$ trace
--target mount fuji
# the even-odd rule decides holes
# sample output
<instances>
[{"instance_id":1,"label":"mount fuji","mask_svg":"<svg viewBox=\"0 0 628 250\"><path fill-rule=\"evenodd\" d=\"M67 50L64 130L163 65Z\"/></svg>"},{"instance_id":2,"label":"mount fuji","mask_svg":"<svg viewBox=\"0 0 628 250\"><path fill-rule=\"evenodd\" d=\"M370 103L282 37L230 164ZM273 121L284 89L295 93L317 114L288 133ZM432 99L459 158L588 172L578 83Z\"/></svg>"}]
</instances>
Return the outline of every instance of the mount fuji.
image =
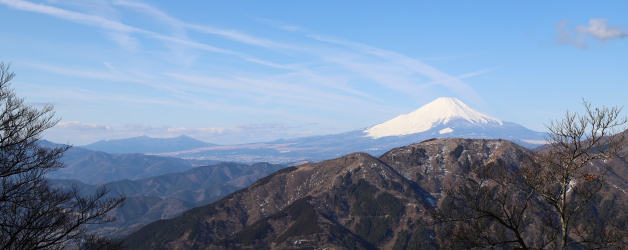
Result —
<instances>
[{"instance_id":1,"label":"mount fuji","mask_svg":"<svg viewBox=\"0 0 628 250\"><path fill-rule=\"evenodd\" d=\"M441 97L408 114L404 114L396 117L388 121L369 128L364 131L371 138L376 139L388 136L401 136L426 132L432 129L451 124L453 125L460 122L466 123L470 127L474 127L478 128L485 127L498 127L504 125L502 121L476 111L470 108L459 100L454 98ZM447 127L439 130L439 134L445 134L454 132L453 128Z\"/></svg>"},{"instance_id":2,"label":"mount fuji","mask_svg":"<svg viewBox=\"0 0 628 250\"><path fill-rule=\"evenodd\" d=\"M458 99L449 97L440 97L429 103L410 113L401 115L383 123L371 127L363 131L366 136L376 140L381 138L392 137L402 137L410 135L421 137L427 136L431 138L450 137L497 139L504 139L513 141L521 145L531 148L544 144L545 133L533 131L514 123L502 121L498 119L479 112L471 108Z\"/></svg>"},{"instance_id":3,"label":"mount fuji","mask_svg":"<svg viewBox=\"0 0 628 250\"><path fill-rule=\"evenodd\" d=\"M364 152L374 155L379 155L393 148L420 142L432 138L454 137L482 139L502 139L509 140L526 147L533 148L544 144L545 134L540 132L533 131L517 124L500 120L474 110L456 98L440 97L410 113L400 115L392 119L365 129L338 134L272 141L272 142L223 146L211 146L176 152L158 153L162 155L195 159L244 162L257 162L264 161L274 163L283 163L303 161L318 161L337 157L354 152Z\"/></svg>"}]
</instances>

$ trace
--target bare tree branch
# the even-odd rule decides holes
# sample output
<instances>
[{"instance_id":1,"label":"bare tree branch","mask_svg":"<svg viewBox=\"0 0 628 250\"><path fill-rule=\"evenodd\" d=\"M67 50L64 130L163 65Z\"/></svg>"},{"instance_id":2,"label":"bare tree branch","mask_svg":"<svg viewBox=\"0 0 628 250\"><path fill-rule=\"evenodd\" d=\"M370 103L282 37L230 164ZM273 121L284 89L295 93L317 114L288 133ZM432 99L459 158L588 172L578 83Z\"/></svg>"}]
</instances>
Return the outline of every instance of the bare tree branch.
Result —
<instances>
[{"instance_id":1,"label":"bare tree branch","mask_svg":"<svg viewBox=\"0 0 628 250\"><path fill-rule=\"evenodd\" d=\"M601 198L606 186L605 178L611 167L606 161L621 157L626 132L622 133L628 120L621 117L621 107L594 107L584 100L584 114L566 112L562 119L551 122L548 127L547 146L542 152L530 153L528 162L524 162L518 167L512 168L497 161L484 166L476 166L469 177L456 184L455 188L449 190L439 210L437 221L448 225L450 240L460 242L455 246L470 247L505 247L547 249L578 247L601 248L611 247L628 248L628 234L625 229L628 225L628 216L625 208L628 204L628 197Z\"/></svg>"},{"instance_id":2,"label":"bare tree branch","mask_svg":"<svg viewBox=\"0 0 628 250\"><path fill-rule=\"evenodd\" d=\"M70 147L64 146L53 148L42 148L38 141L42 132L54 126L58 120L54 117L53 106L48 106L38 109L25 105L23 99L17 97L9 87L14 75L6 64L0 62L0 249L58 249L70 246L80 246L87 242L104 242L86 233L85 225L112 221L106 214L124 201L124 197L106 198L107 190L103 189L88 197L80 196L77 190L61 190L51 188L45 178L46 173L62 167L61 156Z\"/></svg>"}]
</instances>

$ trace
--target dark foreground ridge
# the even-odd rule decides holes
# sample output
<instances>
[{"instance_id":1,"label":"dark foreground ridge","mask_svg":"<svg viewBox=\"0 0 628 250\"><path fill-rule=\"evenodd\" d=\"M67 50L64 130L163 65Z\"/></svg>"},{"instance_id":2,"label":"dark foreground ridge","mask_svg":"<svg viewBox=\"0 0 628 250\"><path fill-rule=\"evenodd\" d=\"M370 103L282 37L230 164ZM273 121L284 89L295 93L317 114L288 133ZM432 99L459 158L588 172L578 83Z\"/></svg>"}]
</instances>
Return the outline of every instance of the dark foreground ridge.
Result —
<instances>
[{"instance_id":1,"label":"dark foreground ridge","mask_svg":"<svg viewBox=\"0 0 628 250\"><path fill-rule=\"evenodd\" d=\"M511 142L503 140L438 139L393 149L377 158L365 153L354 153L335 159L283 169L209 205L192 209L173 219L156 221L125 238L125 247L132 249L308 249L322 248L343 249L425 249L438 248L446 240L446 235L441 235L439 227L434 221L435 212L446 196L446 189L456 186L463 177L496 162L507 168L517 168L531 156L532 152Z\"/></svg>"}]
</instances>

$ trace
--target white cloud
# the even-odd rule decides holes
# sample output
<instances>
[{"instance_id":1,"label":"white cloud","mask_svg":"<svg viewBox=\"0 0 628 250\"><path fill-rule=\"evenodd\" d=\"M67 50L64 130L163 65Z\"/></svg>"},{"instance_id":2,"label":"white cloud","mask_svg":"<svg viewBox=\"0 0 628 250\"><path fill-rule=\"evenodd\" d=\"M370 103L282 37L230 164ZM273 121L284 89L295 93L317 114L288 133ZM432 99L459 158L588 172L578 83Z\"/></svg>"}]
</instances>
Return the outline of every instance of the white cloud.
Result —
<instances>
[{"instance_id":1,"label":"white cloud","mask_svg":"<svg viewBox=\"0 0 628 250\"><path fill-rule=\"evenodd\" d=\"M561 44L573 45L580 48L586 48L588 45L588 37L603 42L608 42L612 40L621 39L628 37L628 30L624 27L615 27L606 23L610 20L604 18L590 18L587 25L579 25L574 29L570 29L567 24L568 20L564 19L555 25L555 28L557 32L558 42Z\"/></svg>"},{"instance_id":2,"label":"white cloud","mask_svg":"<svg viewBox=\"0 0 628 250\"><path fill-rule=\"evenodd\" d=\"M598 18L596 19L590 19L588 26L579 25L577 28L578 32L587 34L595 38L603 41L607 41L613 39L618 39L624 38L628 36L628 31L620 29L615 27L610 27L606 22L609 20L605 18Z\"/></svg>"}]
</instances>

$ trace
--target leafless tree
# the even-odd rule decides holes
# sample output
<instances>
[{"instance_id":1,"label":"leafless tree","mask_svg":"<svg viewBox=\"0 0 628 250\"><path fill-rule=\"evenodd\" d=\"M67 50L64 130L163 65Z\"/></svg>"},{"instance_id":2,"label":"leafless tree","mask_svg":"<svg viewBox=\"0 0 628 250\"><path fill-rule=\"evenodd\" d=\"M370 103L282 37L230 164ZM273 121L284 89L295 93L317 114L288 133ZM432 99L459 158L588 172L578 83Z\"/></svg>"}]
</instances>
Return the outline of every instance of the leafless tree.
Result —
<instances>
[{"instance_id":1,"label":"leafless tree","mask_svg":"<svg viewBox=\"0 0 628 250\"><path fill-rule=\"evenodd\" d=\"M45 179L45 173L63 167L60 157L70 147L64 146L49 148L40 146L39 137L45 130L52 127L59 121L55 119L52 106L37 108L26 105L22 98L17 97L9 85L14 76L7 64L0 63L0 249L54 249L72 246L79 247L85 242L94 242L94 236L86 233L85 225L106 222L112 220L105 214L123 202L124 198L105 198L107 191L102 189L90 196L81 196L77 190L62 190L52 188Z\"/></svg>"},{"instance_id":2,"label":"leafless tree","mask_svg":"<svg viewBox=\"0 0 628 250\"><path fill-rule=\"evenodd\" d=\"M564 249L573 244L583 244L588 245L592 243L606 245L601 242L587 242L584 237L578 237L576 221L600 200L599 194L605 184L604 178L611 166L605 163L610 159L622 157L621 153L625 140L625 133L620 133L627 121L621 117L621 108L615 107L594 107L584 101L585 113L581 115L574 113L567 112L563 119L553 122L549 126L548 148L538 153L536 157L539 167L529 168L522 170L524 183L547 205L548 210L557 215L559 238L556 246ZM606 228L600 228L601 232L595 234L600 240L607 239ZM588 221L594 224L604 223L602 221Z\"/></svg>"},{"instance_id":3,"label":"leafless tree","mask_svg":"<svg viewBox=\"0 0 628 250\"><path fill-rule=\"evenodd\" d=\"M439 222L443 223L443 230L448 237L445 243L460 247L502 247L528 249L562 249L587 246L591 248L626 247L628 235L626 231L627 216L625 209L627 197L601 197L606 186L605 177L612 165L607 164L609 159L621 158L625 133L620 133L628 120L620 116L621 108L595 108L584 101L585 112L581 115L567 112L563 119L553 122L548 127L548 145L537 153L531 152L519 166L508 166L498 160L476 167L473 172L448 191L437 215ZM616 193L610 196L623 195Z\"/></svg>"},{"instance_id":4,"label":"leafless tree","mask_svg":"<svg viewBox=\"0 0 628 250\"><path fill-rule=\"evenodd\" d=\"M549 228L539 227L539 223L543 218L539 218L534 214L539 214L539 202L532 191L521 184L519 168L509 166L501 160L497 160L476 168L463 179L448 189L437 214L437 220L445 226L439 231L445 248L516 248L520 249L543 248L549 246L551 235L557 234ZM531 155L523 159L529 159L528 164L533 164Z\"/></svg>"}]
</instances>

